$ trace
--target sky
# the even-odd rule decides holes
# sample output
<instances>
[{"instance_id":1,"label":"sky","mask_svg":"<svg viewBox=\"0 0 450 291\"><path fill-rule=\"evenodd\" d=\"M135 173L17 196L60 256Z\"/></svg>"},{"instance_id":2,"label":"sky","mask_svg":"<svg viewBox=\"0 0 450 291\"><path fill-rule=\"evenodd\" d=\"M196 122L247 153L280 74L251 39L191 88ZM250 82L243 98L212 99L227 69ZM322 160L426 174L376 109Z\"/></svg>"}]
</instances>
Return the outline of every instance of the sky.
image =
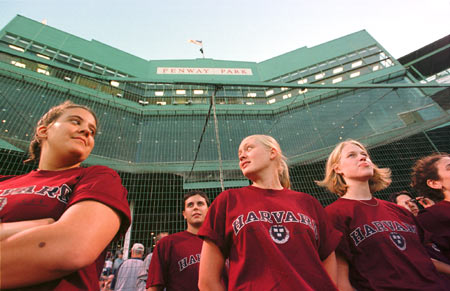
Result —
<instances>
[{"instance_id":1,"label":"sky","mask_svg":"<svg viewBox=\"0 0 450 291\"><path fill-rule=\"evenodd\" d=\"M203 41L205 57L221 60L260 62L302 47L312 47L364 29L370 34L395 58L401 57L430 43L450 34L450 0L379 0L375 1L353 0L226 0L121 0L0 0L0 27L2 28L18 14L40 22L45 19L48 25L87 40L94 39L146 60L189 59L201 58L200 47L188 42L189 38Z\"/></svg>"}]
</instances>

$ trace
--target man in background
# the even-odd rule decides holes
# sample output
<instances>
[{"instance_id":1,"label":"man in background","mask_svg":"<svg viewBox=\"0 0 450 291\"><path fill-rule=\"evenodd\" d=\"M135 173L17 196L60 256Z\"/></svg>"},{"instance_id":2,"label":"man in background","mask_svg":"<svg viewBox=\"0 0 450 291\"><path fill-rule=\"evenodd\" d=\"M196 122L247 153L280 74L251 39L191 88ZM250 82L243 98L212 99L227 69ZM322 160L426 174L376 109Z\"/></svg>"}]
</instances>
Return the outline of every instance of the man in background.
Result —
<instances>
[{"instance_id":1,"label":"man in background","mask_svg":"<svg viewBox=\"0 0 450 291\"><path fill-rule=\"evenodd\" d=\"M206 194L201 191L190 191L184 195L184 206L183 215L187 223L187 230L170 235L164 238L156 244L151 261L147 281L147 290L152 291L162 291L165 287L167 291L173 291L177 290L188 291L198 290L198 274L201 250L203 242L196 234L203 223L209 206L209 200Z\"/></svg>"},{"instance_id":2,"label":"man in background","mask_svg":"<svg viewBox=\"0 0 450 291\"><path fill-rule=\"evenodd\" d=\"M124 291L128 291L135 290L136 286L138 273L142 267L144 263L142 259L145 249L143 245L139 243L135 243L132 247L131 252L131 257L123 262L120 266L117 273L117 279L115 285L114 290Z\"/></svg>"}]
</instances>

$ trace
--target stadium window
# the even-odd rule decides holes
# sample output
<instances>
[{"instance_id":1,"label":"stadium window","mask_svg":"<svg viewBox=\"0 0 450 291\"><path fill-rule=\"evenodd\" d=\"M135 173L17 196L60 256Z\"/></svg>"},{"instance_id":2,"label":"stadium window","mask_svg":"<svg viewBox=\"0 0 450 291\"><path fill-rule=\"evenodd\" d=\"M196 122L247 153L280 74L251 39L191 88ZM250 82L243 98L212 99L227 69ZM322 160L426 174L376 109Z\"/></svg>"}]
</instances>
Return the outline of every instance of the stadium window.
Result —
<instances>
[{"instance_id":1,"label":"stadium window","mask_svg":"<svg viewBox=\"0 0 450 291\"><path fill-rule=\"evenodd\" d=\"M281 91L285 91L289 89L286 87L281 87Z\"/></svg>"},{"instance_id":2,"label":"stadium window","mask_svg":"<svg viewBox=\"0 0 450 291\"><path fill-rule=\"evenodd\" d=\"M332 82L334 84L342 81L343 78L342 77L338 77L338 78L333 79Z\"/></svg>"},{"instance_id":3,"label":"stadium window","mask_svg":"<svg viewBox=\"0 0 450 291\"><path fill-rule=\"evenodd\" d=\"M353 63L352 63L351 67L353 68L358 67L362 65L362 60L358 60L360 61L357 61Z\"/></svg>"},{"instance_id":4,"label":"stadium window","mask_svg":"<svg viewBox=\"0 0 450 291\"><path fill-rule=\"evenodd\" d=\"M301 88L298 92L300 93L298 94L303 94L307 92L309 90L306 88L302 90Z\"/></svg>"},{"instance_id":5,"label":"stadium window","mask_svg":"<svg viewBox=\"0 0 450 291\"><path fill-rule=\"evenodd\" d=\"M186 90L182 89L177 89L176 92L177 95L185 95L186 94Z\"/></svg>"},{"instance_id":6,"label":"stadium window","mask_svg":"<svg viewBox=\"0 0 450 291\"><path fill-rule=\"evenodd\" d=\"M372 68L373 71L377 71L379 69L379 65L374 65Z\"/></svg>"},{"instance_id":7,"label":"stadium window","mask_svg":"<svg viewBox=\"0 0 450 291\"><path fill-rule=\"evenodd\" d=\"M199 95L204 94L204 90L198 89L197 89L193 91L194 95Z\"/></svg>"},{"instance_id":8,"label":"stadium window","mask_svg":"<svg viewBox=\"0 0 450 291\"><path fill-rule=\"evenodd\" d=\"M307 79L305 78L303 79L298 81L297 83L299 84L303 84L307 83Z\"/></svg>"},{"instance_id":9,"label":"stadium window","mask_svg":"<svg viewBox=\"0 0 450 291\"><path fill-rule=\"evenodd\" d=\"M155 96L163 96L164 95L164 91L155 91L154 95L155 93Z\"/></svg>"},{"instance_id":10,"label":"stadium window","mask_svg":"<svg viewBox=\"0 0 450 291\"><path fill-rule=\"evenodd\" d=\"M256 97L257 95L257 93L253 92L249 92L247 95L247 97Z\"/></svg>"},{"instance_id":11,"label":"stadium window","mask_svg":"<svg viewBox=\"0 0 450 291\"><path fill-rule=\"evenodd\" d=\"M48 76L49 75L50 75L49 71L45 70L46 69L37 68L37 72Z\"/></svg>"},{"instance_id":12,"label":"stadium window","mask_svg":"<svg viewBox=\"0 0 450 291\"><path fill-rule=\"evenodd\" d=\"M360 74L360 72L358 71L350 74L350 78L354 78L359 76Z\"/></svg>"},{"instance_id":13,"label":"stadium window","mask_svg":"<svg viewBox=\"0 0 450 291\"><path fill-rule=\"evenodd\" d=\"M120 83L116 81L112 80L111 79L110 84L111 86L115 87L119 87Z\"/></svg>"},{"instance_id":14,"label":"stadium window","mask_svg":"<svg viewBox=\"0 0 450 291\"><path fill-rule=\"evenodd\" d=\"M274 92L274 90L272 89L270 90L269 90L265 92L266 96L272 95Z\"/></svg>"},{"instance_id":15,"label":"stadium window","mask_svg":"<svg viewBox=\"0 0 450 291\"><path fill-rule=\"evenodd\" d=\"M287 99L292 97L292 94L290 93L283 95L283 99Z\"/></svg>"},{"instance_id":16,"label":"stadium window","mask_svg":"<svg viewBox=\"0 0 450 291\"><path fill-rule=\"evenodd\" d=\"M165 105L168 103L165 101L157 101L156 104L159 105Z\"/></svg>"},{"instance_id":17,"label":"stadium window","mask_svg":"<svg viewBox=\"0 0 450 291\"><path fill-rule=\"evenodd\" d=\"M271 99L266 103L271 104L272 104L276 102L276 100L277 99L273 98Z\"/></svg>"},{"instance_id":18,"label":"stadium window","mask_svg":"<svg viewBox=\"0 0 450 291\"><path fill-rule=\"evenodd\" d=\"M11 64L12 64L16 66L22 68L26 68L26 65L24 63L18 62L13 60L12 62L11 60Z\"/></svg>"},{"instance_id":19,"label":"stadium window","mask_svg":"<svg viewBox=\"0 0 450 291\"><path fill-rule=\"evenodd\" d=\"M49 60L50 60L50 57L40 54L36 54L36 56L37 56L44 59Z\"/></svg>"},{"instance_id":20,"label":"stadium window","mask_svg":"<svg viewBox=\"0 0 450 291\"><path fill-rule=\"evenodd\" d=\"M23 52L26 51L22 48L14 45L9 45L10 48L15 50L18 51Z\"/></svg>"},{"instance_id":21,"label":"stadium window","mask_svg":"<svg viewBox=\"0 0 450 291\"><path fill-rule=\"evenodd\" d=\"M343 67L339 67L334 69L333 70L333 74L335 74L339 73L343 71Z\"/></svg>"},{"instance_id":22,"label":"stadium window","mask_svg":"<svg viewBox=\"0 0 450 291\"><path fill-rule=\"evenodd\" d=\"M319 73L321 74L316 74L315 77L316 80L321 79L325 76L325 73Z\"/></svg>"},{"instance_id":23,"label":"stadium window","mask_svg":"<svg viewBox=\"0 0 450 291\"><path fill-rule=\"evenodd\" d=\"M249 105L254 105L254 102L247 102L244 104Z\"/></svg>"}]
</instances>

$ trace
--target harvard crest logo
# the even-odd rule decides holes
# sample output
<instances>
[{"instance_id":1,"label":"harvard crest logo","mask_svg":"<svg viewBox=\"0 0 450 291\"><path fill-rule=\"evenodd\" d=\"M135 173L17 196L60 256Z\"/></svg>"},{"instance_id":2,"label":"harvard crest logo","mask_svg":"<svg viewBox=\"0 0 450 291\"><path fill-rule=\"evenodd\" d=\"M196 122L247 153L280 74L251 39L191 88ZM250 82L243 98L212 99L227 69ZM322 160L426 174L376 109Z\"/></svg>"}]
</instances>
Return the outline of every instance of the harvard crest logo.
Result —
<instances>
[{"instance_id":1,"label":"harvard crest logo","mask_svg":"<svg viewBox=\"0 0 450 291\"><path fill-rule=\"evenodd\" d=\"M289 236L289 231L285 226L281 225L273 225L269 230L270 235L273 241L278 244L282 244L286 243L289 239L290 235Z\"/></svg>"},{"instance_id":2,"label":"harvard crest logo","mask_svg":"<svg viewBox=\"0 0 450 291\"><path fill-rule=\"evenodd\" d=\"M389 235L389 236L391 240L397 247L398 248L402 251L406 249L406 241L403 236L395 232L391 232Z\"/></svg>"}]
</instances>

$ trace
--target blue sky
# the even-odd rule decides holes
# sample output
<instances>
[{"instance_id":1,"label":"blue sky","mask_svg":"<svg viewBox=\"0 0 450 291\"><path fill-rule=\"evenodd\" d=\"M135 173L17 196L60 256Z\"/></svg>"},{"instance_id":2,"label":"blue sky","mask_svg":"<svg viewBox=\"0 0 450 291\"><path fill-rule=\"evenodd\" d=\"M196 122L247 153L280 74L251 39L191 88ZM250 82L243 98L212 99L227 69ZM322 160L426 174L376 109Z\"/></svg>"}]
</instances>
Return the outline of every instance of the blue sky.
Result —
<instances>
[{"instance_id":1,"label":"blue sky","mask_svg":"<svg viewBox=\"0 0 450 291\"><path fill-rule=\"evenodd\" d=\"M360 30L365 29L396 58L400 57L429 43L450 34L450 0L380 0L376 1L346 0L341 1L329 0L306 1L300 0L229 0L225 1L213 0L122 0L82 0L78 1L58 0L0 0L0 27L4 27L15 15L19 14L38 21L47 20L48 25L88 40L95 39L147 60L176 59L192 59L202 57L196 45L188 43L188 39L203 40L205 57L214 59L259 62L304 46L311 47Z\"/></svg>"}]
</instances>

